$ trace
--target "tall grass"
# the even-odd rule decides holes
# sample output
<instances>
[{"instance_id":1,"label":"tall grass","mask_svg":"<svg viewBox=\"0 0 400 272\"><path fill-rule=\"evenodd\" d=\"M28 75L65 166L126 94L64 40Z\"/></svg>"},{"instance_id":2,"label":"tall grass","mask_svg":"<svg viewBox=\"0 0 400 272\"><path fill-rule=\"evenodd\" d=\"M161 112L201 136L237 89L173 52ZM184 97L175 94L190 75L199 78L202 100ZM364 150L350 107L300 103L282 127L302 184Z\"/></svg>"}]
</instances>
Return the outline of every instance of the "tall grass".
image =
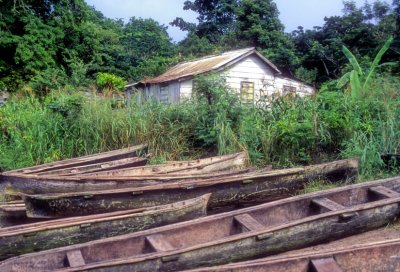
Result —
<instances>
[{"instance_id":1,"label":"tall grass","mask_svg":"<svg viewBox=\"0 0 400 272\"><path fill-rule=\"evenodd\" d=\"M119 148L146 142L153 154L153 162L186 159L208 155L230 153L243 150L248 150L253 165L273 164L279 167L286 167L357 156L361 158L362 175L365 179L389 174L380 158L380 153L394 153L400 150L400 109L399 80L394 78L378 78L370 83L370 87L361 98L354 99L349 95L333 88L334 84L328 85L315 96L303 98L278 97L271 100L265 107L251 107L241 104L237 96L225 86L223 79L214 76L199 78L196 82L195 95L196 99L177 105L164 105L152 100L139 104L135 98L120 107L111 99L107 98L62 92L54 92L44 99L40 100L34 97L15 98L0 109L0 167L5 170L71 157Z\"/></svg>"}]
</instances>

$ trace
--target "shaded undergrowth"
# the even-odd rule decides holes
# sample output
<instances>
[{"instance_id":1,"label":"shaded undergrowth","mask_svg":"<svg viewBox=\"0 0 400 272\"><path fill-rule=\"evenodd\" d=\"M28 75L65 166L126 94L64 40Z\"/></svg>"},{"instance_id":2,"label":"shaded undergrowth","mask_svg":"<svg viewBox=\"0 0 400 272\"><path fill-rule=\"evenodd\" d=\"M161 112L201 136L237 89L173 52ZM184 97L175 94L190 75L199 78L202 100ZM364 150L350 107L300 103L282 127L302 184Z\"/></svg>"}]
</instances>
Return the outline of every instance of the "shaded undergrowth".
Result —
<instances>
[{"instance_id":1,"label":"shaded undergrowth","mask_svg":"<svg viewBox=\"0 0 400 272\"><path fill-rule=\"evenodd\" d=\"M385 167L380 157L381 153L398 153L400 142L400 117L399 83L397 79L389 78L377 78L368 91L356 99L328 84L315 96L303 98L295 97L276 97L254 107L242 105L239 99L225 85L223 79L215 76L197 78L193 99L177 105L164 105L152 100L141 104L134 98L126 103L118 103L110 98L58 91L40 99L32 96L16 97L0 109L0 168L6 170L143 143L148 143L153 156L152 163L179 160L218 154L225 154L243 150L248 151L253 165L260 166L271 164L277 167L290 167L295 165L315 163L342 158L361 157L361 179L368 179L396 174L399 170L395 164L392 168ZM330 186L325 184L310 185L307 190L312 191L313 187Z\"/></svg>"}]
</instances>

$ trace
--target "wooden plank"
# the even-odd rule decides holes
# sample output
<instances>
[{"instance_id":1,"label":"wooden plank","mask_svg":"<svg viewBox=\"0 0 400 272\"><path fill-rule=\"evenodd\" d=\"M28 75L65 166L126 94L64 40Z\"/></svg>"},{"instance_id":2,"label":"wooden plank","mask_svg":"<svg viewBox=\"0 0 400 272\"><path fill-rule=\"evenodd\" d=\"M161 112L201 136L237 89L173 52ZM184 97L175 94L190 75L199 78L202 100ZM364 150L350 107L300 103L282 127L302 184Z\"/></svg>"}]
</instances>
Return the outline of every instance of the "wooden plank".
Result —
<instances>
[{"instance_id":1,"label":"wooden plank","mask_svg":"<svg viewBox=\"0 0 400 272\"><path fill-rule=\"evenodd\" d=\"M377 187L373 187L369 188L369 191L379 196L380 197L385 198L389 198L400 197L400 193L399 193L388 188L383 186L375 186Z\"/></svg>"},{"instance_id":2,"label":"wooden plank","mask_svg":"<svg viewBox=\"0 0 400 272\"><path fill-rule=\"evenodd\" d=\"M321 208L325 209L329 211L336 211L345 209L345 207L340 204L333 201L327 198L317 198L319 199L314 199L310 201L315 205L319 206Z\"/></svg>"},{"instance_id":3,"label":"wooden plank","mask_svg":"<svg viewBox=\"0 0 400 272\"><path fill-rule=\"evenodd\" d=\"M151 246L155 251L160 252L170 251L175 249L168 241L164 239L163 235L159 234L153 234L155 235L147 236L146 239Z\"/></svg>"},{"instance_id":4,"label":"wooden plank","mask_svg":"<svg viewBox=\"0 0 400 272\"><path fill-rule=\"evenodd\" d=\"M332 257L328 258L324 258L320 259L312 260L310 262L312 269L311 271L316 272L343 272L343 271L337 263Z\"/></svg>"},{"instance_id":5,"label":"wooden plank","mask_svg":"<svg viewBox=\"0 0 400 272\"><path fill-rule=\"evenodd\" d=\"M234 216L235 221L240 224L242 228L243 228L247 231L255 231L263 229L264 227L263 225L250 215L246 213L245 214L241 214L236 216Z\"/></svg>"},{"instance_id":6,"label":"wooden plank","mask_svg":"<svg viewBox=\"0 0 400 272\"><path fill-rule=\"evenodd\" d=\"M68 262L70 267L77 267L84 266L85 264L84 258L83 258L81 250L77 249L77 250L70 251L66 253Z\"/></svg>"}]
</instances>

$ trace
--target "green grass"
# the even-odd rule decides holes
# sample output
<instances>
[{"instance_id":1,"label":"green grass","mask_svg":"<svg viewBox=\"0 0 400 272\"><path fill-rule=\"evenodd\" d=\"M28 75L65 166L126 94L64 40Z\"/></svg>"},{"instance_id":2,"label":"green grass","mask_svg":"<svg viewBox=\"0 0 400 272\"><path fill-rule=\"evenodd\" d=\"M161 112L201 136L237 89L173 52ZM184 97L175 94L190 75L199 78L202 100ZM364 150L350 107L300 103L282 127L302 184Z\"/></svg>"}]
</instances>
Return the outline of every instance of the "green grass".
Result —
<instances>
[{"instance_id":1,"label":"green grass","mask_svg":"<svg viewBox=\"0 0 400 272\"><path fill-rule=\"evenodd\" d=\"M82 94L63 91L52 92L46 98L38 98L30 96L16 97L0 109L0 168L4 170L19 168L31 165L119 148L140 143L147 143L152 154L151 164L174 160L183 160L219 154L225 154L244 150L248 151L253 166L271 164L278 168L323 162L341 158L360 157L361 161L360 179L365 180L398 174L398 168L388 169L384 167L379 155L385 152L394 153L400 150L400 86L400 81L395 78L377 78L363 97L354 100L347 94L327 87L316 96L304 98L291 98L281 97L275 98L262 107L249 107L242 105L237 97L223 84L223 79L213 76L201 78L196 84L195 93L196 99L177 105L164 105L151 100L140 105L134 98L127 104L116 103L113 99L95 96L88 97ZM307 186L307 192L335 186L322 182L316 182Z\"/></svg>"}]
</instances>

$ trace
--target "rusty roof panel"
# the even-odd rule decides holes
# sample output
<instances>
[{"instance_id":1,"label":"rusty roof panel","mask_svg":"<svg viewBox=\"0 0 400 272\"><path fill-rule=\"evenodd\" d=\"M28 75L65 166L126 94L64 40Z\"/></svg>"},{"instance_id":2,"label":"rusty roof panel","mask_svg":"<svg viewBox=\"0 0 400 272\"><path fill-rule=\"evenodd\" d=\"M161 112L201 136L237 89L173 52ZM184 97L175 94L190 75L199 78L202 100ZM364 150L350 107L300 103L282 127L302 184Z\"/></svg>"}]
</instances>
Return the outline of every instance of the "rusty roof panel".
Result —
<instances>
[{"instance_id":1,"label":"rusty roof panel","mask_svg":"<svg viewBox=\"0 0 400 272\"><path fill-rule=\"evenodd\" d=\"M190 76L198 75L207 72L218 69L231 62L237 59L255 51L255 48L244 48L246 49L237 50L224 53L218 55L208 56L197 60L180 63L166 71L165 73L157 77L145 81L142 83L148 83L155 84L174 80Z\"/></svg>"}]
</instances>

